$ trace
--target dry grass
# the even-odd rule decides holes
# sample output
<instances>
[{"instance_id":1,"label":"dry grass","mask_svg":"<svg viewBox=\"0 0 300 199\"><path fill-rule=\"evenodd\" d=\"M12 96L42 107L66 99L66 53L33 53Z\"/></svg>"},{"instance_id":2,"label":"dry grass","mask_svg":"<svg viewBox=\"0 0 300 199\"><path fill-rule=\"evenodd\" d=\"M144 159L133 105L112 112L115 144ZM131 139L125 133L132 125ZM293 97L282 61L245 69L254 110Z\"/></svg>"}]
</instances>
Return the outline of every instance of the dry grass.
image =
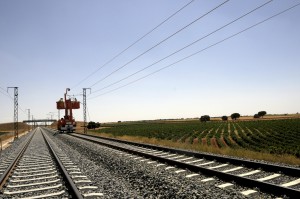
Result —
<instances>
[{"instance_id":1,"label":"dry grass","mask_svg":"<svg viewBox=\"0 0 300 199\"><path fill-rule=\"evenodd\" d=\"M14 137L14 123L3 123L1 124L0 125L0 132L8 132L5 134L0 134L0 139L3 141L11 138ZM20 122L18 124L18 133L21 134L27 131L28 131L28 125Z\"/></svg>"},{"instance_id":2,"label":"dry grass","mask_svg":"<svg viewBox=\"0 0 300 199\"><path fill-rule=\"evenodd\" d=\"M111 134L103 133L99 133L94 131L88 130L88 134L120 139L123 140L138 142L157 145L182 149L191 150L202 152L207 152L216 154L227 155L231 156L244 158L256 160L263 160L271 162L279 163L283 163L291 165L300 165L300 159L294 156L286 154L284 155L277 155L266 153L257 152L248 150L242 149L222 148L222 149L211 146L204 146L200 144L192 144L179 142L175 142L168 140L160 140L153 138L149 138L138 136L114 136Z\"/></svg>"},{"instance_id":3,"label":"dry grass","mask_svg":"<svg viewBox=\"0 0 300 199\"><path fill-rule=\"evenodd\" d=\"M14 132L14 123L4 123L0 124L0 131L10 132ZM24 123L19 122L18 124L18 128L19 132L22 132L28 130L28 125Z\"/></svg>"},{"instance_id":4,"label":"dry grass","mask_svg":"<svg viewBox=\"0 0 300 199\"><path fill-rule=\"evenodd\" d=\"M300 118L300 114L277 114L275 115L266 115L262 118L258 119L261 120L269 120L290 119ZM253 118L253 116L242 116L238 119L241 120L258 120L255 118ZM229 120L231 120L230 117Z\"/></svg>"}]
</instances>

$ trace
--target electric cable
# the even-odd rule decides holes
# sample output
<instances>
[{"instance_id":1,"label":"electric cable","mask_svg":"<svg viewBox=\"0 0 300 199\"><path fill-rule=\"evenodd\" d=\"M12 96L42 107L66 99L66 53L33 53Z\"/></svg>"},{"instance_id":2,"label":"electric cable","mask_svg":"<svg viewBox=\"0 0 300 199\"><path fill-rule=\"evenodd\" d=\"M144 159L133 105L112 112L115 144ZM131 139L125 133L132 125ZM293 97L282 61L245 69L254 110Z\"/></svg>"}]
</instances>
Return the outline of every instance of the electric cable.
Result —
<instances>
[{"instance_id":1,"label":"electric cable","mask_svg":"<svg viewBox=\"0 0 300 199\"><path fill-rule=\"evenodd\" d=\"M188 24L178 30L164 39L157 43L153 46L148 49L134 58L129 61L125 64L115 70L101 79L96 82L90 86L89 86L90 88L94 86L102 81L106 79L115 73L131 63L136 60L142 56L155 48L168 40L179 33L195 23L204 17L208 15L225 4L226 3L230 1L231 0L226 0L206 13L197 18Z\"/></svg>"},{"instance_id":2,"label":"electric cable","mask_svg":"<svg viewBox=\"0 0 300 199\"><path fill-rule=\"evenodd\" d=\"M221 30L239 20L243 18L257 10L272 2L274 0L270 0L255 8L230 22L215 30L200 38L181 48L168 55L149 65L121 79L97 90L93 91L93 93L95 93L105 89L123 81L145 70L155 65L172 56L193 45L204 39Z\"/></svg>"},{"instance_id":3,"label":"electric cable","mask_svg":"<svg viewBox=\"0 0 300 199\"><path fill-rule=\"evenodd\" d=\"M0 90L0 93L9 98L12 99L11 96L6 94L7 93Z\"/></svg>"},{"instance_id":4,"label":"electric cable","mask_svg":"<svg viewBox=\"0 0 300 199\"><path fill-rule=\"evenodd\" d=\"M265 19L238 32L219 41L191 54L168 65L157 70L147 75L141 77L124 85L118 87L114 89L108 91L96 96L89 98L88 100L96 98L115 91L132 84L143 79L148 77L159 72L176 64L194 56L215 46L224 42L228 40L257 26L262 24L263 23L288 11L300 5L300 3L298 3L284 10Z\"/></svg>"},{"instance_id":5,"label":"electric cable","mask_svg":"<svg viewBox=\"0 0 300 199\"><path fill-rule=\"evenodd\" d=\"M5 88L0 87L1 90L2 88L3 91L0 90L0 94L1 93L7 97L13 100L13 99L9 94L7 91L8 90L3 89Z\"/></svg>"},{"instance_id":6,"label":"electric cable","mask_svg":"<svg viewBox=\"0 0 300 199\"><path fill-rule=\"evenodd\" d=\"M93 75L99 71L101 69L113 61L118 57L135 45L143 39L154 31L165 23L173 17L184 9L188 6L193 2L196 0L192 0L186 4L178 10L172 14L160 23L145 34L134 42L127 47L112 58L108 61L102 65L96 70L92 73L90 74L74 86L73 85L72 89L76 87Z\"/></svg>"},{"instance_id":7,"label":"electric cable","mask_svg":"<svg viewBox=\"0 0 300 199\"><path fill-rule=\"evenodd\" d=\"M8 91L1 87L0 88L1 89L3 90L2 92L0 89L0 94L1 93L12 100L12 102L14 102L14 98L10 95ZM18 109L20 110L25 114L27 114L25 110L18 104ZM3 92L4 90L6 92Z\"/></svg>"}]
</instances>

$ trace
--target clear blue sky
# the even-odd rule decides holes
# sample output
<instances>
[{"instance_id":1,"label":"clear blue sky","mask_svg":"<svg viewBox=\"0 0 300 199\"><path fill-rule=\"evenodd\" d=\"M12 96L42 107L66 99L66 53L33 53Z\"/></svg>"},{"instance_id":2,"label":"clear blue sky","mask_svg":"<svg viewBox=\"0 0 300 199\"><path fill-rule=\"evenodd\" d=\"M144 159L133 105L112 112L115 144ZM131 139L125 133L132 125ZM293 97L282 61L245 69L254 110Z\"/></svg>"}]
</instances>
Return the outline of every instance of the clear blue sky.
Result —
<instances>
[{"instance_id":1,"label":"clear blue sky","mask_svg":"<svg viewBox=\"0 0 300 199\"><path fill-rule=\"evenodd\" d=\"M191 0L133 0L129 1L115 0L92 0L88 1L78 0L51 0L46 1L34 0L1 0L0 8L0 123L13 121L13 101L6 93L6 86L19 86L19 122L27 118L27 113L21 111L29 108L36 119L50 117L49 112L57 112L55 102L62 97L67 87L71 88L70 94L74 94L78 100L82 100L82 88L92 87L87 101L88 109L88 120L100 122L172 118L190 118L208 114L212 116L229 115L234 112L238 112L242 115L252 115L262 110L275 114L300 112L300 38L300 5L289 11L183 61L141 80L110 93L102 94L140 78L219 41L300 2L295 0L275 0L240 20L132 77L102 90L99 90L165 57L181 48L223 26L267 1L255 0L240 1L231 0L143 55L141 54L224 1L211 1L195 0L184 9L104 67L99 68L189 2ZM75 119L83 120L82 109L75 111ZM103 80L99 81L120 67L122 68ZM13 96L13 90L9 90L9 95Z\"/></svg>"}]
</instances>

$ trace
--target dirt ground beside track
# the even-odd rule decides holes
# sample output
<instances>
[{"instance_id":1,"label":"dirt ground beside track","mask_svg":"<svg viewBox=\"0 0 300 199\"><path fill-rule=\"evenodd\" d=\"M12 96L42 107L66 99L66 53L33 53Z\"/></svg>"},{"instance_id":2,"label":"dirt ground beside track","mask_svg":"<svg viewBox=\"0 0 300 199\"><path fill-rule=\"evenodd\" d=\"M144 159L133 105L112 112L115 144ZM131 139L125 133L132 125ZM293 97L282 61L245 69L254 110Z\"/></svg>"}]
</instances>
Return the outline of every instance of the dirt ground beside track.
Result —
<instances>
[{"instance_id":1,"label":"dirt ground beside track","mask_svg":"<svg viewBox=\"0 0 300 199\"><path fill-rule=\"evenodd\" d=\"M0 138L0 145L2 146L2 150L6 148L10 145L11 141L12 143L14 139L14 123L4 123L0 124L0 133L1 131ZM20 137L26 134L28 131L30 127L26 124L22 123L18 123L18 137ZM5 132L5 134L1 133L4 132Z\"/></svg>"}]
</instances>

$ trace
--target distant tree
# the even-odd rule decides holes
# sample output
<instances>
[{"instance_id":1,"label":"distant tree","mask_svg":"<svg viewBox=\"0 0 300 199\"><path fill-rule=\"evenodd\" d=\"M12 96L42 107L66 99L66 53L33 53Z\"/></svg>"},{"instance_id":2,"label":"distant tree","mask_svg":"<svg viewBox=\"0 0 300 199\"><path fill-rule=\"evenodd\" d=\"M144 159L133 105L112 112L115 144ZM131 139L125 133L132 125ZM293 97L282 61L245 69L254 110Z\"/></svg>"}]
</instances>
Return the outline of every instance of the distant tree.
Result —
<instances>
[{"instance_id":1,"label":"distant tree","mask_svg":"<svg viewBox=\"0 0 300 199\"><path fill-rule=\"evenodd\" d=\"M222 116L222 120L225 121L229 120L228 119L228 117L226 116Z\"/></svg>"},{"instance_id":2,"label":"distant tree","mask_svg":"<svg viewBox=\"0 0 300 199\"><path fill-rule=\"evenodd\" d=\"M238 113L235 113L231 114L231 119L234 120L238 119L240 116L240 114Z\"/></svg>"},{"instance_id":3,"label":"distant tree","mask_svg":"<svg viewBox=\"0 0 300 199\"><path fill-rule=\"evenodd\" d=\"M96 123L92 121L90 121L87 126L88 129L94 129L94 131L96 127Z\"/></svg>"},{"instance_id":4,"label":"distant tree","mask_svg":"<svg viewBox=\"0 0 300 199\"><path fill-rule=\"evenodd\" d=\"M254 118L260 118L260 117L257 113L256 115L255 113Z\"/></svg>"},{"instance_id":5,"label":"distant tree","mask_svg":"<svg viewBox=\"0 0 300 199\"><path fill-rule=\"evenodd\" d=\"M205 115L201 116L200 120L201 122L205 122L210 121L210 116L208 115Z\"/></svg>"},{"instance_id":6,"label":"distant tree","mask_svg":"<svg viewBox=\"0 0 300 199\"><path fill-rule=\"evenodd\" d=\"M101 125L98 121L96 124L96 128L99 128Z\"/></svg>"},{"instance_id":7,"label":"distant tree","mask_svg":"<svg viewBox=\"0 0 300 199\"><path fill-rule=\"evenodd\" d=\"M262 117L263 119L263 115L264 116L268 113L265 111L261 111L259 112L258 113L259 117Z\"/></svg>"}]
</instances>

